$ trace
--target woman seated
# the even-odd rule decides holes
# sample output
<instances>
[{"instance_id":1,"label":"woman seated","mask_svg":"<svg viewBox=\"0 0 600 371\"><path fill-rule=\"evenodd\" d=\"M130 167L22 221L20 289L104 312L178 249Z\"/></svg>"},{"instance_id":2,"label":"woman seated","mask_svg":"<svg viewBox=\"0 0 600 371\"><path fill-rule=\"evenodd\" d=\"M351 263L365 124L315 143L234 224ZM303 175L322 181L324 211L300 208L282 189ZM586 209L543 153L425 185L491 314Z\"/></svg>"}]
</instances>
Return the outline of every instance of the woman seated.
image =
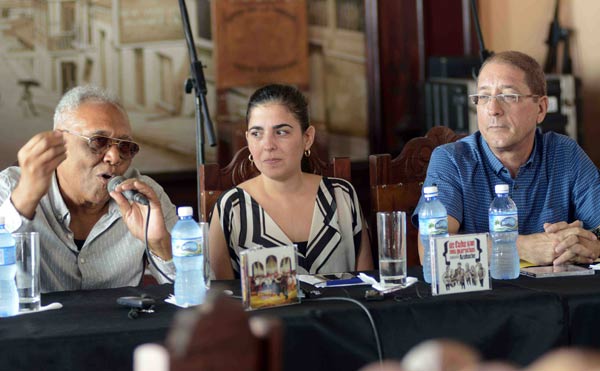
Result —
<instances>
[{"instance_id":1,"label":"woman seated","mask_svg":"<svg viewBox=\"0 0 600 371\"><path fill-rule=\"evenodd\" d=\"M270 85L259 89L251 96L246 113L247 128L246 136L252 162L261 174L223 193L218 200L213 211L209 237L211 267L217 280L239 278L240 252L252 247L262 246L266 248L296 244L298 253L298 274L332 273L373 269L369 241L356 192L350 183L342 179L325 177L303 172L301 166L303 156L310 157L316 129L309 124L307 101L301 93L293 87L280 85Z\"/></svg>"}]
</instances>

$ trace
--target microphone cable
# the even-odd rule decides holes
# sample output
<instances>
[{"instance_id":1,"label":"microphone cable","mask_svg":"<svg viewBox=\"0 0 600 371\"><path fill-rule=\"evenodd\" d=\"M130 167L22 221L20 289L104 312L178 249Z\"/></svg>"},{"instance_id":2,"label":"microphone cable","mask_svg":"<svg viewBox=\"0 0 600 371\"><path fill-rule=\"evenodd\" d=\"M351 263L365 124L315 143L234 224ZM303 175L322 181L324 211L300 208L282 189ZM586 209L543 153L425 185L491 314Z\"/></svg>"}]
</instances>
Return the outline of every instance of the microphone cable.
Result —
<instances>
[{"instance_id":1,"label":"microphone cable","mask_svg":"<svg viewBox=\"0 0 600 371\"><path fill-rule=\"evenodd\" d=\"M352 298L339 296L341 297L329 297L309 298L302 298L300 302L319 301L344 301L352 303L356 305L363 310L367 317L369 321L374 337L377 351L378 359L381 366L383 362L383 352L379 334L373 318L368 308L358 300ZM232 295L228 297L243 300L242 296ZM299 292L302 289L298 288Z\"/></svg>"},{"instance_id":2,"label":"microphone cable","mask_svg":"<svg viewBox=\"0 0 600 371\"><path fill-rule=\"evenodd\" d=\"M145 251L148 257L149 261L156 270L170 283L174 283L174 280L172 279L159 268L154 260L154 259L150 251L148 241L148 235L150 216L150 205L148 205L147 217L146 217L145 240ZM144 272L141 273L144 274Z\"/></svg>"},{"instance_id":3,"label":"microphone cable","mask_svg":"<svg viewBox=\"0 0 600 371\"><path fill-rule=\"evenodd\" d=\"M380 366L383 361L383 353L379 335L378 331L371 314L367 307L356 299L344 297L321 297L319 298L304 299L301 301L346 301L354 304L361 308L365 313L370 323L373 333L375 339L375 343L378 355Z\"/></svg>"}]
</instances>

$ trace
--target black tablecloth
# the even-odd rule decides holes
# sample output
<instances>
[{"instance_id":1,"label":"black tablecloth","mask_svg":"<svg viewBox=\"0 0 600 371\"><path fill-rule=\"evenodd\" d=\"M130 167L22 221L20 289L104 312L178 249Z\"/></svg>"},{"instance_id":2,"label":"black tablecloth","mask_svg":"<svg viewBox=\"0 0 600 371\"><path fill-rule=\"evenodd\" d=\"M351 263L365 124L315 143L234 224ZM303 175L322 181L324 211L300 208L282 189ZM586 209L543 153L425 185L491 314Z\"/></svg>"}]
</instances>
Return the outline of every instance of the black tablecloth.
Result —
<instances>
[{"instance_id":1,"label":"black tablecloth","mask_svg":"<svg viewBox=\"0 0 600 371\"><path fill-rule=\"evenodd\" d=\"M565 310L564 317L567 324L568 344L591 347L600 348L600 324L596 317L600 312L600 273L593 276L581 276L558 278L547 278L539 279L524 277L519 278L518 280L508 281L510 285L529 290L533 290L539 292L552 293L560 297Z\"/></svg>"},{"instance_id":2,"label":"black tablecloth","mask_svg":"<svg viewBox=\"0 0 600 371\"><path fill-rule=\"evenodd\" d=\"M363 299L365 287L320 289L321 295L305 300L298 305L255 311L251 315L273 315L282 319L284 324L284 361L286 370L353 370L378 359L374 336L367 316L359 306L335 297L355 298L367 307L373 318L381 340L384 357L399 359L413 346L426 339L445 337L459 340L478 348L487 359L508 359L524 366L554 347L573 344L600 347L595 316L600 308L600 275L595 276L539 279L522 277L511 281L494 281L492 291L432 297L429 285L422 282L387 297L382 301L367 301ZM172 290L171 284L151 287L53 293L42 295L42 303L61 302L63 309L0 319L0 355L3 369L24 370L132 370L132 355L135 347L143 343L163 341L174 315L179 309L162 301ZM128 309L116 304L117 297L148 294L158 299L154 314L144 314L134 320L127 318ZM230 288L239 294L239 281L213 283L215 289ZM408 270L412 275L419 275L418 270Z\"/></svg>"},{"instance_id":3,"label":"black tablecloth","mask_svg":"<svg viewBox=\"0 0 600 371\"><path fill-rule=\"evenodd\" d=\"M135 296L150 292L156 298L163 298L172 292L172 286L164 285L144 289L132 288L52 293L42 295L42 306L56 301L64 305L61 309L0 319L0 370L132 370L133 350L137 345L150 342L162 342L171 323L176 307L157 299L156 313L148 314L142 313L137 320L128 319L128 308L116 304L117 298L123 296Z\"/></svg>"},{"instance_id":4,"label":"black tablecloth","mask_svg":"<svg viewBox=\"0 0 600 371\"><path fill-rule=\"evenodd\" d=\"M569 343L568 329L560 296L553 293L523 288L495 280L493 290L489 291L433 297L430 293L430 286L422 282L393 295L380 302L363 302L371 312L381 339L384 358L401 359L406 352L422 341L435 338L452 338L474 346L488 359L507 359L522 365L528 364L549 349ZM357 306L344 302L319 302L305 301L300 306L265 310L284 319L286 327L285 349L296 349L297 357L285 357L285 370L300 370L313 369L313 360L319 360L315 369L327 369L354 370L367 363L378 360L373 332L367 317ZM333 292L323 292L326 295L361 297L365 288L344 290L338 289Z\"/></svg>"}]
</instances>

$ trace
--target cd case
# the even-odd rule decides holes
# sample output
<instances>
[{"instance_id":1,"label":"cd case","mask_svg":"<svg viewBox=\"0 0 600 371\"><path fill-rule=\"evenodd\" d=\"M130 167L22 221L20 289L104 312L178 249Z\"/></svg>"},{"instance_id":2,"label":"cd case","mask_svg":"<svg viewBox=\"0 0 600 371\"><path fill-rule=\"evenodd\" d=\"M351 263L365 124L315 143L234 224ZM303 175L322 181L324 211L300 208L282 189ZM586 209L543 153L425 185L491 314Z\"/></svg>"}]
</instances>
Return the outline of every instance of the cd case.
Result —
<instances>
[{"instance_id":1,"label":"cd case","mask_svg":"<svg viewBox=\"0 0 600 371\"><path fill-rule=\"evenodd\" d=\"M299 303L297 275L297 262L296 249L294 245L288 246L265 248L254 248L243 251L240 255L241 280L243 303L246 310L252 310L262 308L294 304Z\"/></svg>"},{"instance_id":2,"label":"cd case","mask_svg":"<svg viewBox=\"0 0 600 371\"><path fill-rule=\"evenodd\" d=\"M488 260L488 233L483 233L475 234L455 235L447 237L438 237L430 239L432 283L431 281L432 295L440 295L487 290L491 289Z\"/></svg>"},{"instance_id":3,"label":"cd case","mask_svg":"<svg viewBox=\"0 0 600 371\"><path fill-rule=\"evenodd\" d=\"M551 266L536 266L524 268L521 268L520 273L522 275L530 277L539 278L555 277L570 276L593 275L595 274L594 270L589 268L584 267L570 264L565 265Z\"/></svg>"}]
</instances>

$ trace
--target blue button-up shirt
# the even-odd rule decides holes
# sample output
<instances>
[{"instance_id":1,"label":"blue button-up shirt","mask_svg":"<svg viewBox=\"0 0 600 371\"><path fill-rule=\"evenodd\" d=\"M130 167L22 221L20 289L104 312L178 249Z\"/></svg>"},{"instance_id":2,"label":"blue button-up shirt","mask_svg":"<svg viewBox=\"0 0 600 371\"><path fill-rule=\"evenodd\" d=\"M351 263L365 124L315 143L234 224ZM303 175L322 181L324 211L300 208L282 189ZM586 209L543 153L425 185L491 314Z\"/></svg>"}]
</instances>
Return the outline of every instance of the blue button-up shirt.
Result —
<instances>
[{"instance_id":1,"label":"blue button-up shirt","mask_svg":"<svg viewBox=\"0 0 600 371\"><path fill-rule=\"evenodd\" d=\"M600 225L600 174L598 169L576 142L568 137L551 132L543 134L538 130L535 137L534 148L527 162L520 167L517 176L512 179L508 170L493 153L479 132L473 134L458 141L437 147L432 154L424 186L438 185L439 198L446 208L449 216L454 217L460 224L459 233L476 233L488 231L488 210L494 196L494 186L503 182L510 186L510 196L517 206L519 221L519 233L524 235L543 232L543 224L562 221L571 222L581 219L585 229L593 229ZM414 224L418 224L418 206L412 218Z\"/></svg>"}]
</instances>

